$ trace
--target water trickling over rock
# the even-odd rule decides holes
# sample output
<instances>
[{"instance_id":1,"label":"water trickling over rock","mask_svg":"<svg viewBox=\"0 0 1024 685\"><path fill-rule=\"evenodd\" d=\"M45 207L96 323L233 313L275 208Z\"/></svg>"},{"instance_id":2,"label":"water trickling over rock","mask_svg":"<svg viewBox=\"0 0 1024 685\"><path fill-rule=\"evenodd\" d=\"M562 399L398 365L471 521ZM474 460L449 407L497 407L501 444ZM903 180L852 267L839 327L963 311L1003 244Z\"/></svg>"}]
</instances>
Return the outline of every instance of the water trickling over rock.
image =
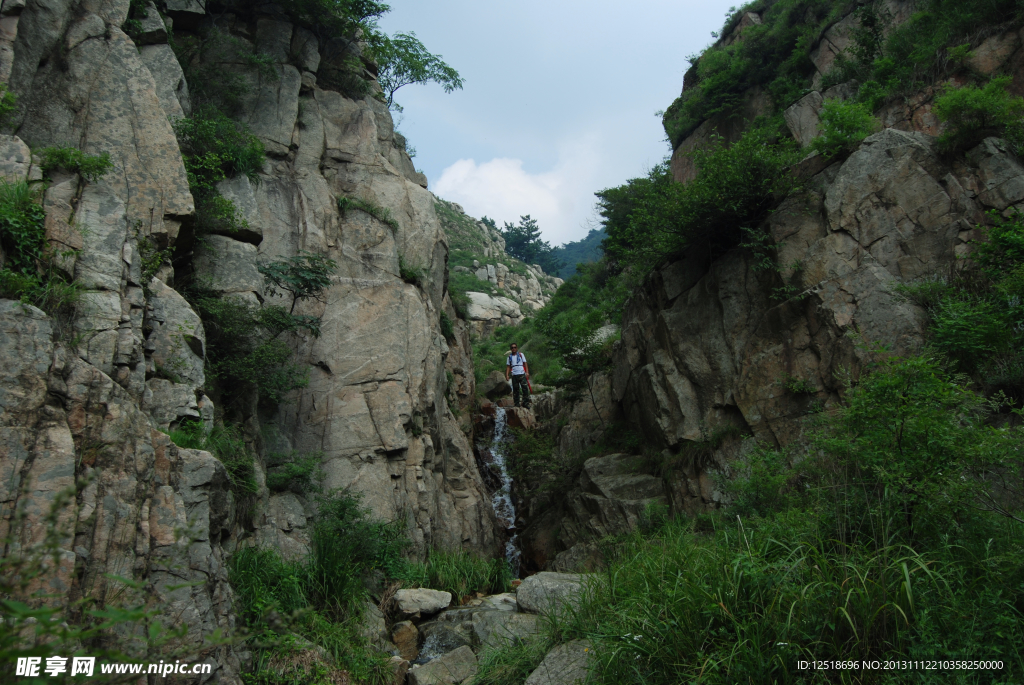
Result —
<instances>
[{"instance_id":1,"label":"water trickling over rock","mask_svg":"<svg viewBox=\"0 0 1024 685\"><path fill-rule=\"evenodd\" d=\"M500 486L492 496L492 505L499 524L513 533L506 544L505 551L507 560L514 576L518 577L521 552L518 545L517 535L515 531L516 512L512 497L512 478L508 472L505 457L505 453L507 446L507 424L506 409L498 407L495 412L494 431L490 451L493 458L493 464L499 475Z\"/></svg>"}]
</instances>

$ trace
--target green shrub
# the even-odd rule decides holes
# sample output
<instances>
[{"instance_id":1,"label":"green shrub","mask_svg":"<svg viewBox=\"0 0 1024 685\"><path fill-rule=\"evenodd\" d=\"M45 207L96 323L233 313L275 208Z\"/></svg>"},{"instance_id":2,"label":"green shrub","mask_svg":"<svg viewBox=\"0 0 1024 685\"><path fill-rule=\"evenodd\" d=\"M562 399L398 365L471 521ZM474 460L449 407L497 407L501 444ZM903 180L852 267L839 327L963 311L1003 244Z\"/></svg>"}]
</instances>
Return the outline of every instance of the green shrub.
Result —
<instances>
[{"instance_id":1,"label":"green shrub","mask_svg":"<svg viewBox=\"0 0 1024 685\"><path fill-rule=\"evenodd\" d=\"M402 522L388 524L371 521L356 495L341 491L316 497L316 513L309 522L311 534L310 554L304 561L284 561L275 550L248 547L235 552L229 563L229 579L238 596L240 613L253 635L251 642L257 651L256 672L245 677L247 683L314 683L326 673L344 678L339 669L361 682L385 682L389 656L373 649L359 625L368 597L364 580L377 569L391 570L402 564L401 554L408 542L401 533ZM280 630L282 623L309 643L277 635L271 625ZM289 655L298 655L294 662L288 660Z\"/></svg>"},{"instance_id":2,"label":"green shrub","mask_svg":"<svg viewBox=\"0 0 1024 685\"><path fill-rule=\"evenodd\" d=\"M778 122L774 121L751 129L737 143L727 146L721 138L713 139L710 145L692 152L699 171L697 178L686 185L673 183L667 163L658 165L644 178L630 180L623 186L598 192L600 214L608 236L604 244L605 252L645 273L667 256L679 254L694 244L716 255L739 244L745 227L757 227L781 198L796 188L796 181L785 169L799 158L799 150L791 139L778 140Z\"/></svg>"},{"instance_id":3,"label":"green shrub","mask_svg":"<svg viewBox=\"0 0 1024 685\"><path fill-rule=\"evenodd\" d=\"M196 229L198 233L223 232L232 233L249 227L230 200L221 196L216 186L221 180L240 174L245 175L251 183L257 184L265 157L264 144L242 124L233 121L211 105L195 108L192 116L179 119L174 122L174 129L181 147L190 189L196 202Z\"/></svg>"},{"instance_id":4,"label":"green shrub","mask_svg":"<svg viewBox=\"0 0 1024 685\"><path fill-rule=\"evenodd\" d=\"M71 172L77 173L90 182L95 182L113 168L113 164L108 153L97 155L86 154L74 147L49 147L36 151L41 159L41 166L44 172L57 168L61 168Z\"/></svg>"},{"instance_id":5,"label":"green shrub","mask_svg":"<svg viewBox=\"0 0 1024 685\"><path fill-rule=\"evenodd\" d=\"M521 685L541 663L551 647L550 641L541 637L531 639L517 640L511 645L502 649L485 650L479 656L479 669L473 679L474 685Z\"/></svg>"},{"instance_id":6,"label":"green shrub","mask_svg":"<svg viewBox=\"0 0 1024 685\"><path fill-rule=\"evenodd\" d=\"M820 415L806 445L784 452L760 446L731 464L735 477L726 490L732 505L699 525L686 517L647 516L633 533L605 543L606 572L594 578L578 609L555 617L549 634L557 641L585 638L593 641L597 683L673 684L680 682L806 682L798 660L940 659L962 654L1004 660L998 679L1012 682L1024 675L1022 607L1024 603L1024 529L1017 505L1006 511L1015 491L999 503L986 495L994 479L1011 485L1019 476L1020 428L996 428L988 421L994 406L957 382L929 355L900 360L868 349L869 369L844 394L845 405ZM488 658L496 663L519 663L513 646ZM863 670L859 682L890 682ZM988 682L994 674L988 671L972 682Z\"/></svg>"},{"instance_id":7,"label":"green shrub","mask_svg":"<svg viewBox=\"0 0 1024 685\"><path fill-rule=\"evenodd\" d=\"M825 101L819 114L823 133L811 142L812 149L824 156L829 157L853 148L863 139L878 129L880 125L865 105L856 102L831 99Z\"/></svg>"},{"instance_id":8,"label":"green shrub","mask_svg":"<svg viewBox=\"0 0 1024 685\"><path fill-rule=\"evenodd\" d=\"M454 323L445 311L440 311L439 321L440 329L442 334L447 341L452 342L455 340L455 334Z\"/></svg>"},{"instance_id":9,"label":"green shrub","mask_svg":"<svg viewBox=\"0 0 1024 685\"><path fill-rule=\"evenodd\" d=\"M337 203L339 210L343 216L351 209L359 210L364 212L390 227L393 233L397 233L400 229L400 225L393 217L389 209L381 206L373 201L342 196L337 197Z\"/></svg>"},{"instance_id":10,"label":"green shrub","mask_svg":"<svg viewBox=\"0 0 1024 685\"><path fill-rule=\"evenodd\" d=\"M45 229L45 212L40 202L40 191L25 181L13 184L0 179L0 240L5 258L4 268L22 275L32 276L36 274L40 263L44 259L46 250Z\"/></svg>"},{"instance_id":11,"label":"green shrub","mask_svg":"<svg viewBox=\"0 0 1024 685\"><path fill-rule=\"evenodd\" d=\"M16 299L41 309L53 318L58 338L65 339L70 337L75 308L80 296L81 288L78 283L68 280L60 268L60 262L74 252L60 252L48 246L45 237L45 212L40 203L40 192L25 182L10 184L0 178L0 242L6 260L0 272L0 297Z\"/></svg>"},{"instance_id":12,"label":"green shrub","mask_svg":"<svg viewBox=\"0 0 1024 685\"><path fill-rule=\"evenodd\" d=\"M255 456L247 445L240 427L233 425L218 425L208 431L201 422L193 421L184 423L169 433L171 439L178 447L210 451L224 465L229 475L231 490L234 495L237 514L240 521L250 526L259 489L255 474Z\"/></svg>"},{"instance_id":13,"label":"green shrub","mask_svg":"<svg viewBox=\"0 0 1024 685\"><path fill-rule=\"evenodd\" d=\"M1006 327L1005 310L995 303L968 297L963 298L947 297L931 312L931 326L932 344L966 371L971 371L991 355L1004 349L1011 339L1012 330Z\"/></svg>"},{"instance_id":14,"label":"green shrub","mask_svg":"<svg viewBox=\"0 0 1024 685\"><path fill-rule=\"evenodd\" d=\"M219 380L223 387L237 391L240 384L253 384L258 389L261 399L279 403L288 391L307 386L309 370L291 361L292 352L286 343L278 337L283 333L305 329L316 335L319 331L319 322L316 318L293 315L282 307L272 305L260 306L231 298L221 299L194 289L188 292L190 302L202 319L207 338L206 367L208 376Z\"/></svg>"},{"instance_id":15,"label":"green shrub","mask_svg":"<svg viewBox=\"0 0 1024 685\"><path fill-rule=\"evenodd\" d=\"M936 99L933 110L940 120L947 124L947 129L938 140L939 147L947 152L956 152L971 148L988 135L1005 135L1018 155L1024 150L1024 98L1012 97L1006 90L1011 81L1011 77L998 77L993 79L982 88L970 85L948 90Z\"/></svg>"},{"instance_id":16,"label":"green shrub","mask_svg":"<svg viewBox=\"0 0 1024 685\"><path fill-rule=\"evenodd\" d=\"M763 23L746 27L740 39L727 46L716 44L688 60L696 65L687 80L694 79L664 113L663 124L670 143L674 148L706 119L718 115L733 116L742 110L743 99L748 90L756 86L766 91L779 112L805 93L815 72L809 56L822 32L830 25L857 6L851 2L832 2L828 0L757 0L731 10L720 35L727 36L747 12L759 12Z\"/></svg>"},{"instance_id":17,"label":"green shrub","mask_svg":"<svg viewBox=\"0 0 1024 685\"><path fill-rule=\"evenodd\" d=\"M422 270L416 269L406 264L403 257L399 254L399 274L401 279L406 283L418 286L423 278Z\"/></svg>"},{"instance_id":18,"label":"green shrub","mask_svg":"<svg viewBox=\"0 0 1024 685\"><path fill-rule=\"evenodd\" d=\"M807 380L789 375L786 375L782 380L782 384L786 391L792 394L798 395L805 394L813 394L817 392L817 388L812 383Z\"/></svg>"},{"instance_id":19,"label":"green shrub","mask_svg":"<svg viewBox=\"0 0 1024 685\"><path fill-rule=\"evenodd\" d=\"M0 128L7 127L10 118L17 112L16 96L8 90L6 83L0 83Z\"/></svg>"},{"instance_id":20,"label":"green shrub","mask_svg":"<svg viewBox=\"0 0 1024 685\"><path fill-rule=\"evenodd\" d=\"M319 452L307 453L293 453L284 454L271 454L268 458L266 481L268 489L273 492L293 491L302 494L311 492L318 483L318 476L323 453Z\"/></svg>"}]
</instances>

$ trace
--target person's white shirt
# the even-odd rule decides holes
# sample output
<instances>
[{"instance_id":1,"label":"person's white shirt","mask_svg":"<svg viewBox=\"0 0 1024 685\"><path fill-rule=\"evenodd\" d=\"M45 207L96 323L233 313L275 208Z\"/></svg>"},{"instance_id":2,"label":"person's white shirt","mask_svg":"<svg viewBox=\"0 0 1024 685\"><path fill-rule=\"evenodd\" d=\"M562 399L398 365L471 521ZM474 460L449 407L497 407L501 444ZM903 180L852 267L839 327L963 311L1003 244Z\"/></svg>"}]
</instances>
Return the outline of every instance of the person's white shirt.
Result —
<instances>
[{"instance_id":1,"label":"person's white shirt","mask_svg":"<svg viewBox=\"0 0 1024 685\"><path fill-rule=\"evenodd\" d=\"M525 372L524 365L527 361L524 354L518 351L515 355L509 354L507 358L507 366L510 366L512 375L523 375Z\"/></svg>"}]
</instances>

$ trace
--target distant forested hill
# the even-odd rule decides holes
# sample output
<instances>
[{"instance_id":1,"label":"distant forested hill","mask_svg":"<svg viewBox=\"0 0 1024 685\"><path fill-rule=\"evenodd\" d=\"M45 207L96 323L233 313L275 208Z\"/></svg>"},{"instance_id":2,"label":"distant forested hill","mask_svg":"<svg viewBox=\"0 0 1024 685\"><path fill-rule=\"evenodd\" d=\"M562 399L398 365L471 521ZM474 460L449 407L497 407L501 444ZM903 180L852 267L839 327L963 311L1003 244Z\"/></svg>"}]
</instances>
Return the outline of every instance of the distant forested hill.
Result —
<instances>
[{"instance_id":1,"label":"distant forested hill","mask_svg":"<svg viewBox=\"0 0 1024 685\"><path fill-rule=\"evenodd\" d=\"M576 271L576 263L590 263L599 260L602 255L601 243L606 236L603 226L601 229L591 229L587 236L582 240L567 243L552 250L553 256L566 264L558 271L557 276L564 279L570 278Z\"/></svg>"}]
</instances>

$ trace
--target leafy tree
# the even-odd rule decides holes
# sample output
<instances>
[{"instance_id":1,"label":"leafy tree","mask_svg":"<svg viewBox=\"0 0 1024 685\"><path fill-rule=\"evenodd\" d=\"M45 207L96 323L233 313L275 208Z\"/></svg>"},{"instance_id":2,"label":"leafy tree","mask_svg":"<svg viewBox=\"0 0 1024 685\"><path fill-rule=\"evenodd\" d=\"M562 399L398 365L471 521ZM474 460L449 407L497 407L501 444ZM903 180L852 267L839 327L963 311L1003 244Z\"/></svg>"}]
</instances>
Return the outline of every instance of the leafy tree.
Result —
<instances>
[{"instance_id":1,"label":"leafy tree","mask_svg":"<svg viewBox=\"0 0 1024 685\"><path fill-rule=\"evenodd\" d=\"M434 82L440 84L447 94L463 87L463 81L457 71L444 62L441 56L430 53L414 33L397 33L390 37L378 29L377 20L391 10L388 5L374 0L291 0L284 5L297 20L312 26L322 44L327 44L340 53L348 53L346 69L357 79L362 81L361 85L351 89L354 95L368 94L363 67L353 48L354 43L361 40L369 49L367 54L377 62L377 80L382 90L382 96L390 108L399 111L403 110L394 100L394 93L405 85Z\"/></svg>"},{"instance_id":2,"label":"leafy tree","mask_svg":"<svg viewBox=\"0 0 1024 685\"><path fill-rule=\"evenodd\" d=\"M540 231L537 221L528 215L520 217L519 225L514 225L506 222L501 232L506 244L506 253L529 264L539 264L546 273L556 273L563 264L553 253L553 249L548 242L540 239Z\"/></svg>"},{"instance_id":3,"label":"leafy tree","mask_svg":"<svg viewBox=\"0 0 1024 685\"><path fill-rule=\"evenodd\" d=\"M269 295L276 295L278 289L291 293L294 298L290 312L294 311L295 304L301 299L310 298L320 300L323 292L330 284L331 275L336 271L337 265L333 260L321 254L302 252L299 255L282 260L258 265L258 270L266 279Z\"/></svg>"},{"instance_id":4,"label":"leafy tree","mask_svg":"<svg viewBox=\"0 0 1024 685\"><path fill-rule=\"evenodd\" d=\"M798 159L799 151L792 139L780 139L775 120L746 132L740 140L727 147L723 138L714 138L710 146L692 152L699 171L698 177L686 185L673 182L667 163L656 165L645 178L632 179L623 186L598 192L599 208L608 237L604 244L605 251L615 258L646 272L665 257L682 252L695 245L713 256L738 245L743 238L745 228L754 229L767 217L779 198L793 190L797 182L785 169Z\"/></svg>"},{"instance_id":5,"label":"leafy tree","mask_svg":"<svg viewBox=\"0 0 1024 685\"><path fill-rule=\"evenodd\" d=\"M402 107L394 102L394 93L405 85L435 82L441 85L447 94L463 87L463 80L455 69L446 64L440 56L429 53L420 41L411 33L396 33L393 37L381 36L378 45L374 46L373 53L378 61L378 80L389 108L402 112Z\"/></svg>"}]
</instances>

